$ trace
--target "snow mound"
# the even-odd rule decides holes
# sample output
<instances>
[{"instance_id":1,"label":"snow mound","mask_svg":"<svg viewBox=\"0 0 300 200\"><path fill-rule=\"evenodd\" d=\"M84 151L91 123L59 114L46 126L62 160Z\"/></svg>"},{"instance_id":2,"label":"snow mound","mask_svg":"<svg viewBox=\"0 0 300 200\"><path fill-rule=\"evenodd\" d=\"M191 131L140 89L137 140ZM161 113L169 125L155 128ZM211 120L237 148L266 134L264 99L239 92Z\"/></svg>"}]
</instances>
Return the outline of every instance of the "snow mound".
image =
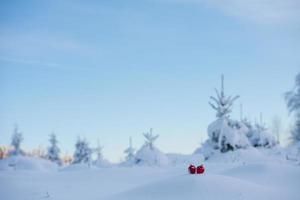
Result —
<instances>
[{"instance_id":1,"label":"snow mound","mask_svg":"<svg viewBox=\"0 0 300 200\"><path fill-rule=\"evenodd\" d=\"M34 170L41 171L50 171L57 170L57 168L58 166L50 161L44 159L32 157L24 156L12 156L1 160L0 161L0 170L31 170L36 171Z\"/></svg>"},{"instance_id":2,"label":"snow mound","mask_svg":"<svg viewBox=\"0 0 300 200\"><path fill-rule=\"evenodd\" d=\"M93 162L93 166L100 168L104 168L111 167L112 166L112 162L111 164L108 160L104 159L99 159Z\"/></svg>"},{"instance_id":3,"label":"snow mound","mask_svg":"<svg viewBox=\"0 0 300 200\"><path fill-rule=\"evenodd\" d=\"M296 162L300 164L300 141L298 142L297 142L289 146L287 149L286 159L292 161Z\"/></svg>"},{"instance_id":4,"label":"snow mound","mask_svg":"<svg viewBox=\"0 0 300 200\"><path fill-rule=\"evenodd\" d=\"M90 168L86 165L81 164L69 166L67 172L51 172L43 173L39 171L34 172L14 171L0 171L0 192L2 199L9 199L13 200L26 199L34 200L41 199L69 200L89 199L94 200L99 199L103 200L107 199L112 200L122 199L139 200L153 199L162 200L202 199L209 200L263 200L268 199L277 200L281 199L294 200L299 200L300 171L300 167L288 163L272 162L265 160L258 161L251 163L212 162L209 160L204 163L206 170L203 175L191 175L187 173L187 165L167 167L152 167L144 166L122 167L115 167L91 170L85 170ZM268 157L255 149L252 151L244 151L240 152L240 156L249 157L261 156L261 159ZM219 154L223 156L228 154Z\"/></svg>"},{"instance_id":5,"label":"snow mound","mask_svg":"<svg viewBox=\"0 0 300 200\"><path fill-rule=\"evenodd\" d=\"M87 170L98 169L95 166L87 164L88 163L75 163L77 164L72 164L65 167L60 170L63 171L83 171Z\"/></svg>"},{"instance_id":6,"label":"snow mound","mask_svg":"<svg viewBox=\"0 0 300 200\"><path fill-rule=\"evenodd\" d=\"M158 149L156 147L144 144L139 151L138 150L135 156L135 164L139 165L154 166L167 166L169 163L168 157Z\"/></svg>"},{"instance_id":7,"label":"snow mound","mask_svg":"<svg viewBox=\"0 0 300 200\"><path fill-rule=\"evenodd\" d=\"M249 181L255 183L269 186L274 188L279 187L283 185L288 188L297 190L300 183L299 176L300 178L300 171L298 166L294 166L286 164L274 163L270 162L266 163L260 162L262 163L253 163L251 164L238 166L228 170L224 170L221 174L228 176L237 178Z\"/></svg>"},{"instance_id":8,"label":"snow mound","mask_svg":"<svg viewBox=\"0 0 300 200\"><path fill-rule=\"evenodd\" d=\"M238 149L234 151L230 151L224 154L217 150L213 151L208 161L207 162L227 163L234 163L232 162L240 163L244 163L261 162L266 161L264 162L270 161L274 161L274 157L269 156L262 152L258 149L253 147L250 147L246 149Z\"/></svg>"},{"instance_id":9,"label":"snow mound","mask_svg":"<svg viewBox=\"0 0 300 200\"><path fill-rule=\"evenodd\" d=\"M182 165L183 164L188 165L194 163L202 163L204 162L204 158L202 154L198 154L186 155L170 153L171 154L166 154L169 160L169 164L174 166L178 165Z\"/></svg>"},{"instance_id":10,"label":"snow mound","mask_svg":"<svg viewBox=\"0 0 300 200\"><path fill-rule=\"evenodd\" d=\"M184 174L176 177L169 178L167 179L146 184L112 196L107 199L114 200L120 199L127 200L158 199L171 200L194 199L212 199L216 200L221 199L241 199L245 200L262 199L297 199L295 196L278 190L239 179L222 175L207 174L203 175L192 175Z\"/></svg>"}]
</instances>

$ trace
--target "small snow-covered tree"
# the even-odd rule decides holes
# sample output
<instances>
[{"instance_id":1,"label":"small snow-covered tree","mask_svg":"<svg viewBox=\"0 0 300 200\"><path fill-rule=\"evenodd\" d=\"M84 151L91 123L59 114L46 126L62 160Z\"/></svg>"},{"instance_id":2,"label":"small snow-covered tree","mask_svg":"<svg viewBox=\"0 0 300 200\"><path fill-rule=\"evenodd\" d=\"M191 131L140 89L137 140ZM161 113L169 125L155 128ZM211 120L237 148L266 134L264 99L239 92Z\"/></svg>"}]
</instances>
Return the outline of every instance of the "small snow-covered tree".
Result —
<instances>
[{"instance_id":1,"label":"small snow-covered tree","mask_svg":"<svg viewBox=\"0 0 300 200\"><path fill-rule=\"evenodd\" d=\"M154 146L153 145L154 141L160 136L158 135L153 135L153 130L154 129L150 128L150 131L146 133L143 133L144 136L146 140L145 142L147 146L148 145L152 150Z\"/></svg>"},{"instance_id":2,"label":"small snow-covered tree","mask_svg":"<svg viewBox=\"0 0 300 200\"><path fill-rule=\"evenodd\" d=\"M21 149L21 147L20 147L23 140L23 138L22 133L18 130L18 126L16 125L14 129L14 134L13 132L11 144L13 146L13 150L10 153L10 155L24 155L24 153Z\"/></svg>"},{"instance_id":3,"label":"small snow-covered tree","mask_svg":"<svg viewBox=\"0 0 300 200\"><path fill-rule=\"evenodd\" d=\"M255 124L254 134L256 139L256 140L253 145L255 147L265 147L269 148L274 146L277 145L278 142L274 136L275 135L270 134L268 130L264 124Z\"/></svg>"},{"instance_id":4,"label":"small snow-covered tree","mask_svg":"<svg viewBox=\"0 0 300 200\"><path fill-rule=\"evenodd\" d=\"M124 150L124 152L126 155L126 161L130 161L134 160L135 157L134 152L135 154L135 150L132 146L132 139L130 136L129 141L129 147Z\"/></svg>"},{"instance_id":5,"label":"small snow-covered tree","mask_svg":"<svg viewBox=\"0 0 300 200\"><path fill-rule=\"evenodd\" d=\"M97 154L97 159L95 159L99 162L103 160L103 156L102 153L103 147L101 146L99 141L98 140L97 147L95 150L95 151Z\"/></svg>"},{"instance_id":6,"label":"small snow-covered tree","mask_svg":"<svg viewBox=\"0 0 300 200\"><path fill-rule=\"evenodd\" d=\"M210 96L211 102L209 102L210 106L216 111L216 115L217 119L209 125L208 129L209 141L210 139L209 145L204 146L213 146L214 149L218 149L222 152L226 152L229 150L233 150L236 148L243 148L248 146L248 142L244 132L246 131L244 125L236 121L230 120L229 115L231 112L234 101L240 97L237 95L233 97L231 96L226 96L224 90L224 78L222 74L221 81L221 87L220 92L215 88L216 93L216 97Z\"/></svg>"},{"instance_id":7,"label":"small snow-covered tree","mask_svg":"<svg viewBox=\"0 0 300 200\"><path fill-rule=\"evenodd\" d=\"M280 141L280 133L282 128L281 123L281 118L278 116L274 116L272 120L272 131L274 135L275 135L278 142Z\"/></svg>"},{"instance_id":8,"label":"small snow-covered tree","mask_svg":"<svg viewBox=\"0 0 300 200\"><path fill-rule=\"evenodd\" d=\"M103 146L101 146L99 140L97 143L97 147L93 149L93 152L95 152L97 157L96 156L96 160L93 161L93 164L98 167L109 167L111 165L109 161L105 159L104 160L103 153Z\"/></svg>"},{"instance_id":9,"label":"small snow-covered tree","mask_svg":"<svg viewBox=\"0 0 300 200\"><path fill-rule=\"evenodd\" d=\"M59 158L60 150L57 144L58 144L58 142L55 134L53 132L50 136L49 143L50 141L50 147L48 147L46 158L47 156L47 160L48 159L60 165L61 163L60 156Z\"/></svg>"},{"instance_id":10,"label":"small snow-covered tree","mask_svg":"<svg viewBox=\"0 0 300 200\"><path fill-rule=\"evenodd\" d=\"M84 139L78 138L78 139L75 145L75 148L73 164L83 163L90 164L91 160L91 156L92 152L91 148L89 146L88 142Z\"/></svg>"},{"instance_id":11,"label":"small snow-covered tree","mask_svg":"<svg viewBox=\"0 0 300 200\"><path fill-rule=\"evenodd\" d=\"M229 113L231 113L232 106L235 100L239 98L239 95L233 96L235 97L230 96L226 96L224 92L224 77L222 74L221 79L221 88L220 93L215 87L216 97L211 96L210 99L212 100L209 103L214 110L216 110L216 117L220 118L229 117Z\"/></svg>"},{"instance_id":12,"label":"small snow-covered tree","mask_svg":"<svg viewBox=\"0 0 300 200\"><path fill-rule=\"evenodd\" d=\"M157 148L153 144L155 140L160 136L158 135L154 135L153 132L152 127L149 132L143 134L146 140L145 139L145 144L137 151L135 157L135 161L134 163L139 165L158 166L164 166L168 164L169 164L169 162L168 157Z\"/></svg>"},{"instance_id":13,"label":"small snow-covered tree","mask_svg":"<svg viewBox=\"0 0 300 200\"><path fill-rule=\"evenodd\" d=\"M294 127L292 131L292 138L294 142L300 141L300 73L298 73L295 80L295 85L293 89L285 94L285 97L288 109L290 113L294 114L295 118L295 123Z\"/></svg>"},{"instance_id":14,"label":"small snow-covered tree","mask_svg":"<svg viewBox=\"0 0 300 200\"><path fill-rule=\"evenodd\" d=\"M249 121L246 119L245 119L241 122L248 128L248 132L247 130L246 135L250 143L253 147L264 147L269 148L273 147L278 144L278 140L269 132L265 124L260 119L260 123L255 122L254 125Z\"/></svg>"},{"instance_id":15,"label":"small snow-covered tree","mask_svg":"<svg viewBox=\"0 0 300 200\"><path fill-rule=\"evenodd\" d=\"M294 128L292 132L293 137L295 141L300 141L300 113L297 114L297 119L295 123Z\"/></svg>"}]
</instances>

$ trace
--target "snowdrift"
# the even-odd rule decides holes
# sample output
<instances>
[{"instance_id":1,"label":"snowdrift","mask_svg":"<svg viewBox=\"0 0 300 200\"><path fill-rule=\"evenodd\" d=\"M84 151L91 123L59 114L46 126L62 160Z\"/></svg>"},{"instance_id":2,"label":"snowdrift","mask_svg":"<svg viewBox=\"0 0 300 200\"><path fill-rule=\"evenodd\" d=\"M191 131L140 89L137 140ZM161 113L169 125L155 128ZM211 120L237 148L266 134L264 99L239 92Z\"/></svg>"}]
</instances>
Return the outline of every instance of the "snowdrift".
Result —
<instances>
[{"instance_id":1,"label":"snowdrift","mask_svg":"<svg viewBox=\"0 0 300 200\"><path fill-rule=\"evenodd\" d=\"M105 159L100 159L102 160L97 160L93 162L93 166L96 167L101 168L105 168L113 166L113 164L109 162L109 161Z\"/></svg>"},{"instance_id":2,"label":"snowdrift","mask_svg":"<svg viewBox=\"0 0 300 200\"><path fill-rule=\"evenodd\" d=\"M289 146L287 149L286 159L292 161L296 162L300 164L300 141L298 142L297 142Z\"/></svg>"},{"instance_id":3,"label":"snowdrift","mask_svg":"<svg viewBox=\"0 0 300 200\"><path fill-rule=\"evenodd\" d=\"M43 171L50 171L57 170L58 166L50 161L43 159L33 157L23 156L13 156L0 160L0 170L24 170Z\"/></svg>"},{"instance_id":4,"label":"snowdrift","mask_svg":"<svg viewBox=\"0 0 300 200\"><path fill-rule=\"evenodd\" d=\"M144 145L143 145L139 151L138 150L135 156L135 164L139 165L154 166L166 166L169 164L168 157L158 149L156 147L152 147L146 144Z\"/></svg>"},{"instance_id":5,"label":"snowdrift","mask_svg":"<svg viewBox=\"0 0 300 200\"><path fill-rule=\"evenodd\" d=\"M279 154L268 154L268 152L262 152L256 148L250 149L242 149L226 153L221 153L208 160L203 163L206 169L205 173L201 175L189 175L187 169L188 165L184 164L179 164L174 166L160 167L141 166L125 167L97 168L89 167L85 164L77 164L71 165L59 171L43 173L40 171L29 172L22 170L0 171L0 194L3 199L19 200L20 199L31 199L80 200L84 199L97 200L120 200L144 200L148 199L165 200L206 199L219 200L251 200L263 200L268 199L277 200L281 199L294 200L299 200L300 171L300 167L292 162L284 162L280 160L282 156ZM181 161L187 159L192 159L201 158L196 155L182 157L176 154L171 156ZM235 158L235 162L231 161Z\"/></svg>"},{"instance_id":6,"label":"snowdrift","mask_svg":"<svg viewBox=\"0 0 300 200\"><path fill-rule=\"evenodd\" d=\"M225 170L221 174L223 175L237 178L245 180L250 182L275 188L277 187L290 188L296 188L299 186L300 180L299 181L300 173L299 166L296 166L285 164L270 162L265 163L261 162L253 163L245 165L238 166L234 168ZM284 198L287 199L289 198Z\"/></svg>"},{"instance_id":7,"label":"snowdrift","mask_svg":"<svg viewBox=\"0 0 300 200\"><path fill-rule=\"evenodd\" d=\"M71 164L62 168L60 171L83 171L96 169L98 168L90 164L84 163L77 163L75 164Z\"/></svg>"},{"instance_id":8,"label":"snowdrift","mask_svg":"<svg viewBox=\"0 0 300 200\"><path fill-rule=\"evenodd\" d=\"M179 165L183 165L183 164L187 166L190 164L200 164L204 162L204 158L202 154L196 154L188 155L176 154L172 153L174 154L166 154L168 158L169 162L170 165L175 166Z\"/></svg>"},{"instance_id":9,"label":"snowdrift","mask_svg":"<svg viewBox=\"0 0 300 200\"><path fill-rule=\"evenodd\" d=\"M212 152L210 152L210 158L205 162L216 163L243 163L247 164L247 163L268 162L269 162L291 163L286 157L287 153L286 150L278 147L275 147L270 149L261 147L259 148L250 147L246 149L238 149L234 151L230 151L226 153L221 153L220 151L216 150ZM201 153L206 148L201 148L199 152ZM199 154L197 155L201 155L203 154Z\"/></svg>"},{"instance_id":10,"label":"snowdrift","mask_svg":"<svg viewBox=\"0 0 300 200\"><path fill-rule=\"evenodd\" d=\"M126 200L136 200L151 199L172 200L195 199L206 199L219 200L240 199L246 200L261 199L297 199L295 194L290 194L287 192L276 190L265 185L262 185L236 178L222 175L213 174L201 175L191 175L183 174L183 175L143 185L124 192L123 192L106 199L113 200L117 200L121 199Z\"/></svg>"}]
</instances>

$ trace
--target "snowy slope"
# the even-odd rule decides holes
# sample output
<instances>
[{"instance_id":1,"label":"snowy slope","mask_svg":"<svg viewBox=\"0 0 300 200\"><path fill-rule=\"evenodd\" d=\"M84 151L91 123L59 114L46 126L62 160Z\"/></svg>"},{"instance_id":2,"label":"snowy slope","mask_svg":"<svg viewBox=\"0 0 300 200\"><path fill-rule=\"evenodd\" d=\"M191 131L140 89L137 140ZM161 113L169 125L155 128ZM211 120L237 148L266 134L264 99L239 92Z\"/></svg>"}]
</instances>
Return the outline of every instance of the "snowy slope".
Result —
<instances>
[{"instance_id":1,"label":"snowy slope","mask_svg":"<svg viewBox=\"0 0 300 200\"><path fill-rule=\"evenodd\" d=\"M177 200L184 199L192 199L196 198L203 199L247 199L251 200L256 199L297 199L296 193L293 194L283 190L276 190L268 186L262 185L236 178L214 174L208 174L201 176L188 175L184 175L178 176L164 180L140 186L125 192L113 196L108 199L126 199L130 200L151 199Z\"/></svg>"},{"instance_id":2,"label":"snowy slope","mask_svg":"<svg viewBox=\"0 0 300 200\"><path fill-rule=\"evenodd\" d=\"M155 147L151 147L148 145L143 145L137 152L135 156L135 162L137 165L148 166L167 166L169 163L168 157L157 148Z\"/></svg>"},{"instance_id":3,"label":"snowy slope","mask_svg":"<svg viewBox=\"0 0 300 200\"><path fill-rule=\"evenodd\" d=\"M0 170L25 170L38 171L42 171L57 170L57 166L56 164L45 159L35 158L36 157L18 156L11 156L11 157L0 160Z\"/></svg>"},{"instance_id":4,"label":"snowy slope","mask_svg":"<svg viewBox=\"0 0 300 200\"><path fill-rule=\"evenodd\" d=\"M169 162L169 165L173 165L174 166L183 164L188 165L193 163L197 163L199 164L203 162L204 161L204 157L200 154L185 155L181 154L166 154L168 158Z\"/></svg>"},{"instance_id":5,"label":"snowy slope","mask_svg":"<svg viewBox=\"0 0 300 200\"><path fill-rule=\"evenodd\" d=\"M84 199L93 200L114 200L125 199L135 200L154 199L163 200L170 199L174 200L185 199L215 199L230 200L234 199L247 200L281 199L290 200L299 200L300 166L295 163L282 160L280 156L272 155L258 151L249 151L243 150L224 155L217 155L217 159L204 162L206 169L205 175L189 175L187 172L187 164L179 164L174 166L156 167L137 166L133 167L121 167L115 166L108 168L96 168L74 167L77 169L66 168L62 170L54 171L28 170L0 170L0 199L9 200L38 200L42 199L65 200L80 200ZM202 163L201 159L198 163L193 154L190 159L189 156L182 156L178 159L186 163L188 159L193 160L195 165Z\"/></svg>"}]
</instances>

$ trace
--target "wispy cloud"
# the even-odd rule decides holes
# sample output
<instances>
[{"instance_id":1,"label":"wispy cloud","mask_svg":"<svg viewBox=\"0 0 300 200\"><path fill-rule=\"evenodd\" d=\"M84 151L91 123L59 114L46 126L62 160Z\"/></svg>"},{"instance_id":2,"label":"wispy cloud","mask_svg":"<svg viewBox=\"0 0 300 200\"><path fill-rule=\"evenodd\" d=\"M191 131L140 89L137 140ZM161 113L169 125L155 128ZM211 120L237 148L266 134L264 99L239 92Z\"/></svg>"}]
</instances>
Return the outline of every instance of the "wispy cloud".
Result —
<instances>
[{"instance_id":1,"label":"wispy cloud","mask_svg":"<svg viewBox=\"0 0 300 200\"><path fill-rule=\"evenodd\" d=\"M62 36L53 35L37 32L27 32L17 33L15 32L10 34L1 32L0 35L0 61L9 63L22 64L26 65L44 67L44 68L63 69L74 68L74 66L70 67L66 66L66 64L69 65L67 59L64 59L64 57L72 58L76 59L78 57L84 57L88 58L97 55L98 49L74 39ZM81 68L80 66L75 68ZM61 61L64 63L63 65Z\"/></svg>"},{"instance_id":2,"label":"wispy cloud","mask_svg":"<svg viewBox=\"0 0 300 200\"><path fill-rule=\"evenodd\" d=\"M93 70L94 68L78 65L74 65L58 63L53 62L49 61L41 60L23 59L7 57L0 56L0 62L7 63L17 64L18 67L23 67L28 65L37 69L52 69L58 71L75 71L73 70L84 72Z\"/></svg>"},{"instance_id":3,"label":"wispy cloud","mask_svg":"<svg viewBox=\"0 0 300 200\"><path fill-rule=\"evenodd\" d=\"M217 8L223 12L227 15L237 17L243 19L248 20L259 23L281 24L284 23L292 23L290 24L300 23L300 0L175 0L172 2L183 3L187 3L200 4ZM172 0L166 0L170 2Z\"/></svg>"},{"instance_id":4,"label":"wispy cloud","mask_svg":"<svg viewBox=\"0 0 300 200\"><path fill-rule=\"evenodd\" d=\"M56 63L46 62L38 60L33 60L17 59L5 57L1 57L0 55L0 61L4 62L20 64L26 64L42 66L46 67L57 68L61 67L63 65Z\"/></svg>"},{"instance_id":5,"label":"wispy cloud","mask_svg":"<svg viewBox=\"0 0 300 200\"><path fill-rule=\"evenodd\" d=\"M76 55L93 55L98 51L90 45L80 42L80 40L73 39L69 37L65 36L52 34L51 32L47 33L39 32L38 31L28 32L25 31L20 33L15 32L11 33L0 33L0 55L2 54L9 53L15 55L29 56L34 55L34 56L51 54L55 53L58 54L62 53Z\"/></svg>"}]
</instances>

